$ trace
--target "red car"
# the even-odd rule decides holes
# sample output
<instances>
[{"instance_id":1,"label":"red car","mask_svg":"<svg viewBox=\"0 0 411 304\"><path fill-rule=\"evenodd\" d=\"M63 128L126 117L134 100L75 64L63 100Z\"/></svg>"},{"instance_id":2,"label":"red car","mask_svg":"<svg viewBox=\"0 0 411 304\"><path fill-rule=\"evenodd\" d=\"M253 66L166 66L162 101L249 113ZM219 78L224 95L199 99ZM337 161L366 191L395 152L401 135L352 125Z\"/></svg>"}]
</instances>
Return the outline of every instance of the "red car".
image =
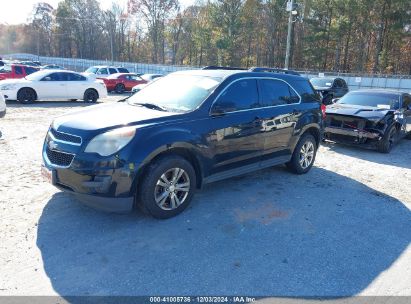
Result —
<instances>
[{"instance_id":1,"label":"red car","mask_svg":"<svg viewBox=\"0 0 411 304\"><path fill-rule=\"evenodd\" d=\"M106 86L108 92L113 91L120 94L126 91L131 91L132 88L137 85L147 83L147 81L143 79L138 75L140 74L130 73L116 73L111 75L106 78L102 78Z\"/></svg>"},{"instance_id":2,"label":"red car","mask_svg":"<svg viewBox=\"0 0 411 304\"><path fill-rule=\"evenodd\" d=\"M0 80L9 79L13 79L24 78L24 77L33 73L39 71L39 69L34 67L18 64L12 64L8 65L4 65L4 66L0 68Z\"/></svg>"}]
</instances>

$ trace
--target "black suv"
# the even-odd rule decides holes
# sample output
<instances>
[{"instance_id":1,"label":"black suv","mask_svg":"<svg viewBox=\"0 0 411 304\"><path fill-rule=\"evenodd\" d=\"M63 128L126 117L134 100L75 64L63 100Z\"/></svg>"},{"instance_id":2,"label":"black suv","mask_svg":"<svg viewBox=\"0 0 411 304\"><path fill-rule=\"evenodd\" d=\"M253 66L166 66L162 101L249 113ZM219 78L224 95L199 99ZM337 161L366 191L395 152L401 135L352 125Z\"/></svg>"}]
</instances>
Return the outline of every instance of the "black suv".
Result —
<instances>
[{"instance_id":1,"label":"black suv","mask_svg":"<svg viewBox=\"0 0 411 304\"><path fill-rule=\"evenodd\" d=\"M316 91L322 95L322 101L325 105L329 105L333 103L333 99L338 99L344 96L349 90L347 84L344 79L340 78L332 77L319 77L310 79L310 81Z\"/></svg>"},{"instance_id":2,"label":"black suv","mask_svg":"<svg viewBox=\"0 0 411 304\"><path fill-rule=\"evenodd\" d=\"M53 121L45 140L43 150L43 174L59 189L75 194L84 203L103 210L121 212L130 211L135 205L156 218L168 218L176 215L187 207L196 189L204 184L228 178L263 168L285 163L293 172L300 174L308 172L314 163L317 148L322 137L322 122L324 113L317 95L307 79L285 73L275 73L216 69L175 72L149 85L123 102L91 106L84 110L57 118Z\"/></svg>"}]
</instances>

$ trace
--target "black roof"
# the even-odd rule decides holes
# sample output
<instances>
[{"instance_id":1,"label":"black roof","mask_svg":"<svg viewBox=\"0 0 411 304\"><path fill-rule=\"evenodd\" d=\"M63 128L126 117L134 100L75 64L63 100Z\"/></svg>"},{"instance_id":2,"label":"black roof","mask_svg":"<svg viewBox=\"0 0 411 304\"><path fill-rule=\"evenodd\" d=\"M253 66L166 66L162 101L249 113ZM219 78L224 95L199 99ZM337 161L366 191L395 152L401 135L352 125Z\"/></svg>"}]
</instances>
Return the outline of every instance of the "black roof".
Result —
<instances>
[{"instance_id":1,"label":"black roof","mask_svg":"<svg viewBox=\"0 0 411 304\"><path fill-rule=\"evenodd\" d=\"M202 76L215 77L222 78L226 78L232 75L238 75L238 77L265 77L270 76L285 80L300 80L302 79L307 80L307 79L297 74L285 73L280 71L278 72L269 72L257 70L258 71L253 71L241 69L240 70L232 69L202 69L200 70L187 70L175 72L173 73L178 74L182 74Z\"/></svg>"}]
</instances>

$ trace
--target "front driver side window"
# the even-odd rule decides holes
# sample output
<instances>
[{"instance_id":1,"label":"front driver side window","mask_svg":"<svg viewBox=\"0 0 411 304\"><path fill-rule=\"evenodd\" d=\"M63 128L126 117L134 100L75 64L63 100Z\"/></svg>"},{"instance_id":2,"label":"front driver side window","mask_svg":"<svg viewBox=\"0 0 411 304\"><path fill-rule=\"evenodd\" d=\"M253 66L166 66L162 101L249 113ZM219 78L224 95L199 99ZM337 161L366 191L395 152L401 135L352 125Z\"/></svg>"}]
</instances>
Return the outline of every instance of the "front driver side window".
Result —
<instances>
[{"instance_id":1,"label":"front driver side window","mask_svg":"<svg viewBox=\"0 0 411 304\"><path fill-rule=\"evenodd\" d=\"M411 96L407 95L404 95L403 98L403 106L401 106L405 109L411 109Z\"/></svg>"},{"instance_id":2,"label":"front driver side window","mask_svg":"<svg viewBox=\"0 0 411 304\"><path fill-rule=\"evenodd\" d=\"M257 81L254 79L246 79L242 80L234 81L218 98L213 107L215 111L224 113L250 109L259 107L257 85Z\"/></svg>"}]
</instances>

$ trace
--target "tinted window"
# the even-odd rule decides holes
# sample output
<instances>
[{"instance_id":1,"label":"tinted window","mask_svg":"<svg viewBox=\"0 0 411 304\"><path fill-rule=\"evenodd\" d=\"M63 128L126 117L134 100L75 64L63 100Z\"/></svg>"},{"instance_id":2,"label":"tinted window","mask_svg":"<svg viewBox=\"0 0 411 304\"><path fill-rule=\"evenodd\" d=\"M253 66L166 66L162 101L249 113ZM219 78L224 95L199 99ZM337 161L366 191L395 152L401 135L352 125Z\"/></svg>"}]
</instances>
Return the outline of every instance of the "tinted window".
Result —
<instances>
[{"instance_id":1,"label":"tinted window","mask_svg":"<svg viewBox=\"0 0 411 304\"><path fill-rule=\"evenodd\" d=\"M72 73L66 73L68 77L68 80L71 81L85 81L86 79L87 78L83 76L78 74Z\"/></svg>"},{"instance_id":2,"label":"tinted window","mask_svg":"<svg viewBox=\"0 0 411 304\"><path fill-rule=\"evenodd\" d=\"M36 69L31 67L26 67L25 70L26 70L26 74L29 75L39 70Z\"/></svg>"},{"instance_id":3,"label":"tinted window","mask_svg":"<svg viewBox=\"0 0 411 304\"><path fill-rule=\"evenodd\" d=\"M260 80L261 96L262 106L273 106L297 103L299 102L299 97L291 87L287 83L277 80L273 80L263 79Z\"/></svg>"},{"instance_id":4,"label":"tinted window","mask_svg":"<svg viewBox=\"0 0 411 304\"><path fill-rule=\"evenodd\" d=\"M121 73L129 73L129 71L125 68L118 68L118 72Z\"/></svg>"},{"instance_id":5,"label":"tinted window","mask_svg":"<svg viewBox=\"0 0 411 304\"><path fill-rule=\"evenodd\" d=\"M53 73L51 74L46 76L41 80L44 81L61 81L65 80L66 77L63 75L62 74L64 73Z\"/></svg>"},{"instance_id":6,"label":"tinted window","mask_svg":"<svg viewBox=\"0 0 411 304\"><path fill-rule=\"evenodd\" d=\"M301 80L299 81L295 81L293 82L293 86L297 91L301 97L303 102L320 102L320 97L316 91L314 89L309 81L305 80Z\"/></svg>"},{"instance_id":7,"label":"tinted window","mask_svg":"<svg viewBox=\"0 0 411 304\"><path fill-rule=\"evenodd\" d=\"M15 66L15 74L20 75L24 74L23 73L23 70L21 66Z\"/></svg>"},{"instance_id":8,"label":"tinted window","mask_svg":"<svg viewBox=\"0 0 411 304\"><path fill-rule=\"evenodd\" d=\"M101 74L99 75L104 74L108 74L107 68L102 68L98 70L97 74Z\"/></svg>"},{"instance_id":9,"label":"tinted window","mask_svg":"<svg viewBox=\"0 0 411 304\"><path fill-rule=\"evenodd\" d=\"M406 109L410 107L411 105L411 96L409 95L404 95L403 98L403 103L402 107Z\"/></svg>"},{"instance_id":10,"label":"tinted window","mask_svg":"<svg viewBox=\"0 0 411 304\"><path fill-rule=\"evenodd\" d=\"M109 72L110 74L114 74L117 73L117 70L113 68L109 68Z\"/></svg>"},{"instance_id":11,"label":"tinted window","mask_svg":"<svg viewBox=\"0 0 411 304\"><path fill-rule=\"evenodd\" d=\"M214 106L220 109L220 111L227 112L250 109L259 107L258 99L257 82L255 79L248 79L236 81L229 86L220 96L216 102Z\"/></svg>"}]
</instances>

